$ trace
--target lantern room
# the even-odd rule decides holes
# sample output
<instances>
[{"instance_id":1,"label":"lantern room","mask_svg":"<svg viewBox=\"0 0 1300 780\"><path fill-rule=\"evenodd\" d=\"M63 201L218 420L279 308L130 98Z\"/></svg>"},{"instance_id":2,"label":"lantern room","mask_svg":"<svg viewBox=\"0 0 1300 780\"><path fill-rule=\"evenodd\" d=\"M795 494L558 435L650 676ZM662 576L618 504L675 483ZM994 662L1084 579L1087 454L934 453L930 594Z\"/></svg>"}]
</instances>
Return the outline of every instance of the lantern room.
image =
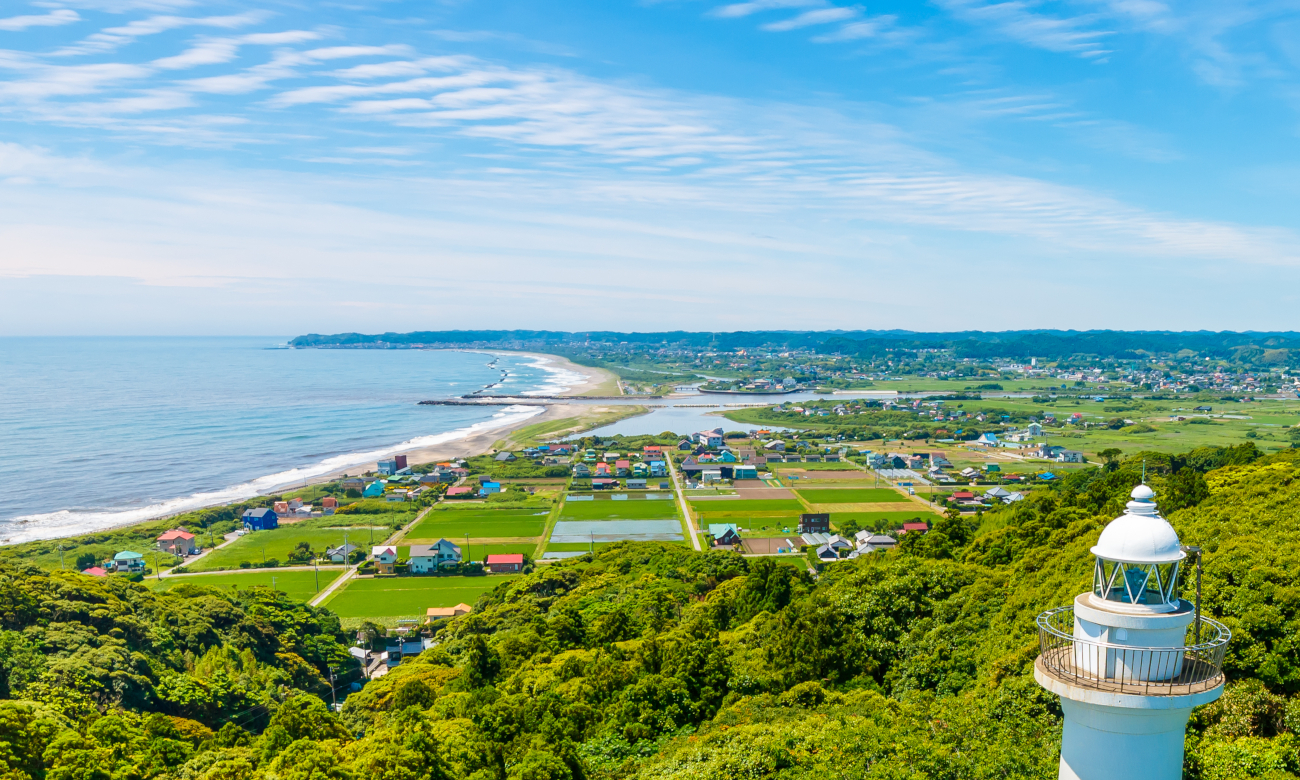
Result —
<instances>
[{"instance_id":1,"label":"lantern room","mask_svg":"<svg viewBox=\"0 0 1300 780\"><path fill-rule=\"evenodd\" d=\"M1186 555L1172 526L1158 514L1152 488L1144 484L1133 489L1124 514L1107 525L1091 552L1096 556L1092 594L1095 600L1104 602L1107 609L1138 614L1157 614L1178 611L1180 603L1178 584L1179 567Z\"/></svg>"}]
</instances>

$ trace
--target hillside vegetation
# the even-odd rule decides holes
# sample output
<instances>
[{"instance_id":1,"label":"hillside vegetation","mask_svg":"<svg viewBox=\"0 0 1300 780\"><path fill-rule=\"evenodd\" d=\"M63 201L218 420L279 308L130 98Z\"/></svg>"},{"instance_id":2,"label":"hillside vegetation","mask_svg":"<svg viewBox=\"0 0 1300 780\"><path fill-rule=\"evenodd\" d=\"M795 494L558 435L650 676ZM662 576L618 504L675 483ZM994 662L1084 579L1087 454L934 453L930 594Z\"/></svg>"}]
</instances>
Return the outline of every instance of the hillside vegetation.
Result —
<instances>
[{"instance_id":1,"label":"hillside vegetation","mask_svg":"<svg viewBox=\"0 0 1300 780\"><path fill-rule=\"evenodd\" d=\"M1061 724L1059 705L1032 681L1036 613L1067 602L1090 585L1090 546L1145 470L1182 541L1205 546L1204 609L1232 629L1226 696L1195 713L1188 735L1186 778L1294 778L1300 770L1300 666L1295 645L1300 635L1300 452L1261 457L1250 444L1172 456L1150 455L1071 475L1053 489L977 519L944 519L926 536L908 536L901 550L831 564L816 583L801 569L724 552L697 553L669 544L618 544L590 556L541 567L482 596L473 614L438 625L438 645L349 696L341 714L329 713L323 674L345 657L335 619L321 610L286 603L262 588L233 595L191 587L154 595L141 586L4 564L0 585L0 778L290 778L558 780L585 778L1054 778Z\"/></svg>"}]
</instances>

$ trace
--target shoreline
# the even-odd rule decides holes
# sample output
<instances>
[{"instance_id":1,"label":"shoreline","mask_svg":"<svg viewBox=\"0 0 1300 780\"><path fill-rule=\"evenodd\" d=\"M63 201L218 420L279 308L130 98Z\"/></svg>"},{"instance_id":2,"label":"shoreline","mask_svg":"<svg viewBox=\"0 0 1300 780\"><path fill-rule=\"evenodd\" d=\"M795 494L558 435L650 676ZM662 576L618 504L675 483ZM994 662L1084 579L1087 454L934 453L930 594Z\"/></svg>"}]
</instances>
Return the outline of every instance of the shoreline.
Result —
<instances>
[{"instance_id":1,"label":"shoreline","mask_svg":"<svg viewBox=\"0 0 1300 780\"><path fill-rule=\"evenodd\" d=\"M155 515L67 531L53 522L50 535L0 540L0 547L117 531L139 525L163 521L201 510L237 503L261 496L277 494L306 486L335 480L342 476L377 470L377 459L310 476L254 487L258 482L276 475L266 475L223 489L225 493L250 485L248 490L203 501L201 493L164 500L158 503L186 502L184 508L161 512ZM487 452L495 442L528 425L570 417L582 417L584 410L596 411L605 409L554 402L541 405L543 412L528 415L499 426L477 427L491 422L493 418L467 427L430 435L440 436L463 431L463 435L435 444L401 449L401 444L377 450L385 458L395 454L406 454L411 465L445 460L451 457L469 457ZM564 384L560 397L578 397L608 382L615 375L603 369L580 366L560 356L543 353L505 350L448 350L490 355L530 356L551 365L542 370L571 373L581 378L572 385ZM550 391L558 382L544 381L539 388L530 392L555 394ZM41 515L49 517L69 510L55 510ZM305 467L285 469L281 474L291 473ZM334 457L347 458L346 453Z\"/></svg>"}]
</instances>

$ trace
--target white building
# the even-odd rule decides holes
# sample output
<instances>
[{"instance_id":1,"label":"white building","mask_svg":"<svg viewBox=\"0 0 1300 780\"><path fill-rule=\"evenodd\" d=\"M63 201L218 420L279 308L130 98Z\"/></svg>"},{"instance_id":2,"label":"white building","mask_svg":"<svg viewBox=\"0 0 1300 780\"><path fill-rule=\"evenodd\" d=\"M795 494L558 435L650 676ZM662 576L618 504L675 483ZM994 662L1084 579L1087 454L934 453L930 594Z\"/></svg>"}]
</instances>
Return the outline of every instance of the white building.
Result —
<instances>
[{"instance_id":1,"label":"white building","mask_svg":"<svg viewBox=\"0 0 1300 780\"><path fill-rule=\"evenodd\" d=\"M1120 776L1151 780L1181 780L1185 728L1193 708L1217 700L1223 691L1222 661L1231 635L1226 626L1198 614L1200 607L1178 597L1178 571L1192 548L1182 548L1175 530L1158 514L1152 489L1142 484L1133 490L1125 513L1105 527L1092 551L1095 557L1093 590L1075 598L1073 605L1049 610L1038 617L1041 653L1034 667L1038 683L1061 698L1064 720L1059 776L1063 780L1112 780ZM1188 626L1193 626L1194 644L1187 647Z\"/></svg>"}]
</instances>

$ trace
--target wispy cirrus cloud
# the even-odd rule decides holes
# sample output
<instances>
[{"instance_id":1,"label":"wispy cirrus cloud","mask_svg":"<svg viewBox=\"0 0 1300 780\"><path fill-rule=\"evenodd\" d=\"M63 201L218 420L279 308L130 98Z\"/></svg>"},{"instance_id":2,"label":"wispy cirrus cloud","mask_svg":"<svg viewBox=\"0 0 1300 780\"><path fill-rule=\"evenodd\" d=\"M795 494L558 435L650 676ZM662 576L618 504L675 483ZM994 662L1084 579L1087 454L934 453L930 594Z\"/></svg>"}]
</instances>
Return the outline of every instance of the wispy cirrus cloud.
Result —
<instances>
[{"instance_id":1,"label":"wispy cirrus cloud","mask_svg":"<svg viewBox=\"0 0 1300 780\"><path fill-rule=\"evenodd\" d=\"M5 18L0 18L0 31L20 31L35 27L59 26L77 22L82 19L76 11L67 9L56 9L46 14L40 15L28 15Z\"/></svg>"},{"instance_id":2,"label":"wispy cirrus cloud","mask_svg":"<svg viewBox=\"0 0 1300 780\"><path fill-rule=\"evenodd\" d=\"M107 28L78 42L54 51L55 56L76 56L107 53L143 37L155 35L171 30L186 27L212 27L232 29L258 23L269 15L261 11L251 11L246 13L224 16L214 16L198 18L167 15L132 21L125 25Z\"/></svg>"},{"instance_id":3,"label":"wispy cirrus cloud","mask_svg":"<svg viewBox=\"0 0 1300 780\"><path fill-rule=\"evenodd\" d=\"M1110 53L1101 40L1114 34L1113 30L1097 29L1093 26L1103 19L1096 13L1062 17L1049 15L1039 11L1039 4L1022 0L1005 0L1001 2L987 2L983 0L939 0L941 6L961 20L1023 44L1055 52L1067 53L1086 58L1101 58Z\"/></svg>"},{"instance_id":4,"label":"wispy cirrus cloud","mask_svg":"<svg viewBox=\"0 0 1300 780\"><path fill-rule=\"evenodd\" d=\"M762 25L761 28L768 31L780 32L792 30L810 26L827 24L851 19L860 15L861 11L857 8L839 7L831 7L806 11L796 16L791 18Z\"/></svg>"}]
</instances>

